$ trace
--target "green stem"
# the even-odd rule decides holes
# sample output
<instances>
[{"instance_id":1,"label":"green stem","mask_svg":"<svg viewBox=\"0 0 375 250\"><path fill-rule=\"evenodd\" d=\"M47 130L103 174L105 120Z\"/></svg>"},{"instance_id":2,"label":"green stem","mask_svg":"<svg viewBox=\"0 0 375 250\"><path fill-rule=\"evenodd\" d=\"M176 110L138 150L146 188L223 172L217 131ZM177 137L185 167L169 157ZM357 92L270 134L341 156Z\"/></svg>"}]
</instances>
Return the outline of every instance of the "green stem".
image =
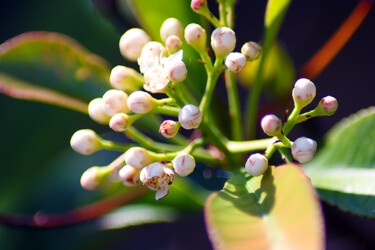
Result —
<instances>
[{"instance_id":1,"label":"green stem","mask_svg":"<svg viewBox=\"0 0 375 250\"><path fill-rule=\"evenodd\" d=\"M168 106L163 106L159 107L155 107L152 111L154 113L166 115L174 117L177 117L180 110L179 108Z\"/></svg>"},{"instance_id":2,"label":"green stem","mask_svg":"<svg viewBox=\"0 0 375 250\"><path fill-rule=\"evenodd\" d=\"M211 22L212 25L217 28L217 27L221 27L222 25L222 24L218 18L216 18L209 10L206 12L200 13L205 17L206 17L209 22Z\"/></svg>"},{"instance_id":3,"label":"green stem","mask_svg":"<svg viewBox=\"0 0 375 250\"><path fill-rule=\"evenodd\" d=\"M227 12L226 7L224 3L219 3L219 15L222 26L228 26L227 19Z\"/></svg>"},{"instance_id":4,"label":"green stem","mask_svg":"<svg viewBox=\"0 0 375 250\"><path fill-rule=\"evenodd\" d=\"M167 105L174 105L175 103L174 99L172 98L164 98L162 99L156 100L156 103L162 106Z\"/></svg>"},{"instance_id":5,"label":"green stem","mask_svg":"<svg viewBox=\"0 0 375 250\"><path fill-rule=\"evenodd\" d=\"M228 96L229 113L230 117L231 125L232 138L235 140L241 140L242 138L243 133L243 129L241 117L241 112L238 91L235 76L235 75L226 70L225 73L225 79Z\"/></svg>"},{"instance_id":6,"label":"green stem","mask_svg":"<svg viewBox=\"0 0 375 250\"><path fill-rule=\"evenodd\" d=\"M297 119L300 113L301 110L302 109L295 106L292 112L288 118L287 122L284 124L283 129L284 134L286 137L291 130L297 123Z\"/></svg>"},{"instance_id":7,"label":"green stem","mask_svg":"<svg viewBox=\"0 0 375 250\"><path fill-rule=\"evenodd\" d=\"M275 138L269 138L265 139L256 140L248 141L228 141L226 142L226 146L230 152L231 153L241 153L257 151L266 150L268 146L275 142Z\"/></svg>"},{"instance_id":8,"label":"green stem","mask_svg":"<svg viewBox=\"0 0 375 250\"><path fill-rule=\"evenodd\" d=\"M278 149L280 153L283 157L284 160L288 163L293 163L293 159L290 153L287 148L282 147L278 148Z\"/></svg>"},{"instance_id":9,"label":"green stem","mask_svg":"<svg viewBox=\"0 0 375 250\"><path fill-rule=\"evenodd\" d=\"M101 144L104 149L118 151L122 151L122 152L126 151L130 148L135 146L135 144L122 144L111 141L101 139Z\"/></svg>"}]
</instances>

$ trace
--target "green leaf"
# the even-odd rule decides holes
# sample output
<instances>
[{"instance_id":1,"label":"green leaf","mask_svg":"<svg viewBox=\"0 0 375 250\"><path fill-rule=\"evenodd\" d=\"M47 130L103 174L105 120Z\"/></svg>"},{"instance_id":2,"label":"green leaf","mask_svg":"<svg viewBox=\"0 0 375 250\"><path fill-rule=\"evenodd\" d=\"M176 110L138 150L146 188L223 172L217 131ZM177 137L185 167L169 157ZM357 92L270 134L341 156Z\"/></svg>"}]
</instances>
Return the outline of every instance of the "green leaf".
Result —
<instances>
[{"instance_id":1,"label":"green leaf","mask_svg":"<svg viewBox=\"0 0 375 250\"><path fill-rule=\"evenodd\" d=\"M373 181L375 177L375 153L373 143L375 140L375 108L371 108L361 111L345 119L334 127L328 134L326 139L326 143L312 162L306 165L306 171L312 181L313 185L317 188L321 198L332 204L337 206L343 210L352 212L364 216L375 217L374 209L375 203L375 184Z\"/></svg>"},{"instance_id":2,"label":"green leaf","mask_svg":"<svg viewBox=\"0 0 375 250\"><path fill-rule=\"evenodd\" d=\"M321 209L314 190L309 181L297 165L284 165L279 167L270 167L264 176L256 177L251 177L247 175L237 174L228 180L223 190L210 196L206 203L205 214L209 237L216 249L323 249L323 219L321 215Z\"/></svg>"},{"instance_id":3,"label":"green leaf","mask_svg":"<svg viewBox=\"0 0 375 250\"><path fill-rule=\"evenodd\" d=\"M66 97L70 97L87 102L92 99L102 95L110 86L108 81L109 77L109 72L108 64L101 58L89 52L72 39L64 35L56 33L40 32L29 32L18 36L2 44L0 48L0 69L2 88L11 89L13 81L15 86L12 91L27 90L28 85L32 85L59 92ZM35 95L30 99L43 101L43 95L39 96L40 100ZM54 94L49 91L47 99L53 98ZM34 92L35 88L31 88L29 93ZM31 95L25 95L26 100Z\"/></svg>"}]
</instances>

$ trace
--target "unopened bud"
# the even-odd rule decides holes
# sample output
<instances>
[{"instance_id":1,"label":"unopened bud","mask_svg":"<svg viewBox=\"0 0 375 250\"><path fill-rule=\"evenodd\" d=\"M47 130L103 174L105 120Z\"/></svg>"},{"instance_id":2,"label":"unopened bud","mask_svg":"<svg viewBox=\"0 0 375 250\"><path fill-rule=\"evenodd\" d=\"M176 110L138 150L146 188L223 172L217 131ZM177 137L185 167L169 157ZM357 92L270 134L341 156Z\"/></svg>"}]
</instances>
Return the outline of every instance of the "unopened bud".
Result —
<instances>
[{"instance_id":1,"label":"unopened bud","mask_svg":"<svg viewBox=\"0 0 375 250\"><path fill-rule=\"evenodd\" d=\"M143 148L139 147L132 147L134 148L130 148L125 154L124 157L126 164L130 165L135 168L140 169L141 169L153 162L153 158L150 152Z\"/></svg>"},{"instance_id":2,"label":"unopened bud","mask_svg":"<svg viewBox=\"0 0 375 250\"><path fill-rule=\"evenodd\" d=\"M165 120L160 126L159 131L163 136L167 138L171 138L175 136L177 134L180 127L180 125L179 123L172 120Z\"/></svg>"},{"instance_id":3,"label":"unopened bud","mask_svg":"<svg viewBox=\"0 0 375 250\"><path fill-rule=\"evenodd\" d=\"M236 52L232 52L230 53L229 53L225 60L225 64L229 71L233 73L237 73L239 72L245 67L246 63L246 58L242 53Z\"/></svg>"},{"instance_id":4,"label":"unopened bud","mask_svg":"<svg viewBox=\"0 0 375 250\"><path fill-rule=\"evenodd\" d=\"M244 54L247 60L252 61L257 59L258 58L259 58L262 48L261 47L258 43L254 42L250 41L252 42L248 42L243 45L241 50L242 54Z\"/></svg>"},{"instance_id":5,"label":"unopened bud","mask_svg":"<svg viewBox=\"0 0 375 250\"><path fill-rule=\"evenodd\" d=\"M183 37L183 27L179 20L175 18L167 18L163 23L160 30L160 34L162 41L166 41L168 37L173 35L178 37L181 38Z\"/></svg>"},{"instance_id":6,"label":"unopened bud","mask_svg":"<svg viewBox=\"0 0 375 250\"><path fill-rule=\"evenodd\" d=\"M82 187L87 190L94 190L100 188L105 182L111 173L111 170L107 168L103 167L92 167L88 169L82 174L80 181Z\"/></svg>"},{"instance_id":7,"label":"unopened bud","mask_svg":"<svg viewBox=\"0 0 375 250\"><path fill-rule=\"evenodd\" d=\"M190 24L185 28L184 35L186 42L191 46L197 51L200 53L206 53L206 44L207 36L206 32L200 25L193 23L191 24Z\"/></svg>"},{"instance_id":8,"label":"unopened bud","mask_svg":"<svg viewBox=\"0 0 375 250\"><path fill-rule=\"evenodd\" d=\"M87 129L83 129L75 132L71 138L70 143L71 147L77 152L84 155L89 155L101 149L101 142L99 137L93 130Z\"/></svg>"},{"instance_id":9,"label":"unopened bud","mask_svg":"<svg viewBox=\"0 0 375 250\"><path fill-rule=\"evenodd\" d=\"M191 104L185 104L187 105L183 106L179 113L178 118L180 123L183 128L188 129L194 129L198 128L202 120L202 113L199 109L199 108Z\"/></svg>"},{"instance_id":10,"label":"unopened bud","mask_svg":"<svg viewBox=\"0 0 375 250\"><path fill-rule=\"evenodd\" d=\"M122 132L126 130L129 124L129 116L126 114L122 113L118 113L112 117L109 123L109 127L115 131L118 132Z\"/></svg>"},{"instance_id":11,"label":"unopened bud","mask_svg":"<svg viewBox=\"0 0 375 250\"><path fill-rule=\"evenodd\" d=\"M316 88L313 82L305 78L301 78L296 81L296 82L292 92L293 97L295 105L301 108L302 108L311 103L314 98L316 94Z\"/></svg>"},{"instance_id":12,"label":"unopened bud","mask_svg":"<svg viewBox=\"0 0 375 250\"><path fill-rule=\"evenodd\" d=\"M149 36L142 29L136 28L132 28L125 32L122 36L120 40L120 45L119 43L121 53L124 57L132 61L136 61L140 56L142 51L142 48L151 40Z\"/></svg>"},{"instance_id":13,"label":"unopened bud","mask_svg":"<svg viewBox=\"0 0 375 250\"><path fill-rule=\"evenodd\" d=\"M269 135L270 136L275 136L281 133L282 122L281 121L277 116L271 114L263 117L261 121L261 126L265 134Z\"/></svg>"},{"instance_id":14,"label":"unopened bud","mask_svg":"<svg viewBox=\"0 0 375 250\"><path fill-rule=\"evenodd\" d=\"M338 107L338 104L337 99L331 96L327 96L323 98L322 98L318 105L315 112L316 112L320 115L327 115L325 116L333 115L336 111Z\"/></svg>"},{"instance_id":15,"label":"unopened bud","mask_svg":"<svg viewBox=\"0 0 375 250\"><path fill-rule=\"evenodd\" d=\"M294 158L295 159L301 163L306 163L312 160L314 156L316 151L317 145L316 141L313 140L305 137L301 137L296 140L292 145L292 154Z\"/></svg>"},{"instance_id":16,"label":"unopened bud","mask_svg":"<svg viewBox=\"0 0 375 250\"><path fill-rule=\"evenodd\" d=\"M196 165L194 157L189 154L181 154L176 157L175 157L173 161L172 160L173 167L177 174L181 176L186 176L190 174L194 171L195 165Z\"/></svg>"},{"instance_id":17,"label":"unopened bud","mask_svg":"<svg viewBox=\"0 0 375 250\"><path fill-rule=\"evenodd\" d=\"M193 11L197 12L195 13L201 13L199 14L207 12L208 10L207 0L192 0L190 5Z\"/></svg>"},{"instance_id":18,"label":"unopened bud","mask_svg":"<svg viewBox=\"0 0 375 250\"><path fill-rule=\"evenodd\" d=\"M127 100L127 104L131 111L142 114L150 112L155 106L156 102L152 96L146 92L142 91L136 91L132 93L131 93Z\"/></svg>"},{"instance_id":19,"label":"unopened bud","mask_svg":"<svg viewBox=\"0 0 375 250\"><path fill-rule=\"evenodd\" d=\"M169 66L166 70L168 77L169 80L173 82L177 83L181 82L185 80L187 76L187 69L184 62L180 61Z\"/></svg>"},{"instance_id":20,"label":"unopened bud","mask_svg":"<svg viewBox=\"0 0 375 250\"><path fill-rule=\"evenodd\" d=\"M144 82L144 80L142 76L136 71L134 69L119 65L113 68L110 75L110 82L113 87L117 89L123 90L129 93L138 90L143 86Z\"/></svg>"},{"instance_id":21,"label":"unopened bud","mask_svg":"<svg viewBox=\"0 0 375 250\"><path fill-rule=\"evenodd\" d=\"M263 155L259 153L255 153L250 155L246 162L245 167L246 170L250 175L257 176L263 175L266 171L268 167L268 162L267 158Z\"/></svg>"},{"instance_id":22,"label":"unopened bud","mask_svg":"<svg viewBox=\"0 0 375 250\"><path fill-rule=\"evenodd\" d=\"M235 34L233 30L227 27L219 27L221 28L216 28L213 32L211 36L211 44L212 48L214 51L216 56L221 57L225 57L226 55L234 50L236 43L236 38Z\"/></svg>"},{"instance_id":23,"label":"unopened bud","mask_svg":"<svg viewBox=\"0 0 375 250\"><path fill-rule=\"evenodd\" d=\"M126 186L137 186L140 182L139 176L140 174L140 170L133 167L129 165L125 165L125 166L121 168L118 174L119 174L119 178L122 183Z\"/></svg>"},{"instance_id":24,"label":"unopened bud","mask_svg":"<svg viewBox=\"0 0 375 250\"><path fill-rule=\"evenodd\" d=\"M142 50L141 55L142 58L153 57L160 58L161 56L165 56L165 52L166 52L164 47L161 43L153 41L152 41L150 42L149 42L144 46Z\"/></svg>"},{"instance_id":25,"label":"unopened bud","mask_svg":"<svg viewBox=\"0 0 375 250\"><path fill-rule=\"evenodd\" d=\"M180 38L176 36L172 35L167 38L165 42L165 46L167 51L169 55L173 54L182 49L183 44Z\"/></svg>"},{"instance_id":26,"label":"unopened bud","mask_svg":"<svg viewBox=\"0 0 375 250\"><path fill-rule=\"evenodd\" d=\"M103 95L104 106L104 110L107 115L112 116L113 116L118 113L130 113L130 110L127 105L127 101L128 95L124 92L120 90L117 90L113 89L108 91Z\"/></svg>"},{"instance_id":27,"label":"unopened bud","mask_svg":"<svg viewBox=\"0 0 375 250\"><path fill-rule=\"evenodd\" d=\"M89 103L88 108L88 112L90 117L95 121L101 124L108 124L108 123L111 118L110 116L105 113L104 108L104 102L102 98L95 98Z\"/></svg>"},{"instance_id":28,"label":"unopened bud","mask_svg":"<svg viewBox=\"0 0 375 250\"><path fill-rule=\"evenodd\" d=\"M158 191L157 192L155 197L156 201L166 196L169 192L169 186L173 183L174 175L173 171L162 164L157 162L155 162L142 169L140 175L140 179L142 183L152 190Z\"/></svg>"}]
</instances>

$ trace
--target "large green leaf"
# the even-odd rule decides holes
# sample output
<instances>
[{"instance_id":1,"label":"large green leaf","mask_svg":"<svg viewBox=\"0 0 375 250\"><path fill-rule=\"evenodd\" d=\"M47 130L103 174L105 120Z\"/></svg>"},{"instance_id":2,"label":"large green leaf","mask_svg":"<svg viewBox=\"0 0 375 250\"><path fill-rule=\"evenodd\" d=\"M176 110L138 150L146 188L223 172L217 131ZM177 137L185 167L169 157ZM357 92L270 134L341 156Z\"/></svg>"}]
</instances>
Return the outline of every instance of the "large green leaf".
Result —
<instances>
[{"instance_id":1,"label":"large green leaf","mask_svg":"<svg viewBox=\"0 0 375 250\"><path fill-rule=\"evenodd\" d=\"M71 97L82 100L86 102L96 97L101 96L109 87L109 68L107 63L101 58L89 52L72 39L64 35L56 33L40 32L30 32L18 36L2 44L0 48L0 71L1 77L0 81L2 89L10 89L14 80L14 89L9 93L13 93L20 90L20 84L22 81L22 89L27 89L27 85L58 91L66 97ZM49 98L53 98L53 94L50 91ZM25 99L29 99L26 94ZM44 101L42 97L40 101Z\"/></svg>"},{"instance_id":2,"label":"large green leaf","mask_svg":"<svg viewBox=\"0 0 375 250\"><path fill-rule=\"evenodd\" d=\"M271 167L263 176L255 177L239 174L234 175L226 184L223 190L210 196L206 203L205 213L209 236L215 248L221 249L323 249L323 220L321 214L321 209L314 190L308 179L297 165L284 165L279 167Z\"/></svg>"},{"instance_id":3,"label":"large green leaf","mask_svg":"<svg viewBox=\"0 0 375 250\"><path fill-rule=\"evenodd\" d=\"M373 210L375 205L375 182L373 181L375 177L375 152L373 144L375 140L375 112L374 107L361 111L345 119L334 127L327 136L326 143L324 147L311 163L307 164L307 173L311 179L314 186L317 187L321 198L342 209L348 211L365 216L375 217Z\"/></svg>"}]
</instances>

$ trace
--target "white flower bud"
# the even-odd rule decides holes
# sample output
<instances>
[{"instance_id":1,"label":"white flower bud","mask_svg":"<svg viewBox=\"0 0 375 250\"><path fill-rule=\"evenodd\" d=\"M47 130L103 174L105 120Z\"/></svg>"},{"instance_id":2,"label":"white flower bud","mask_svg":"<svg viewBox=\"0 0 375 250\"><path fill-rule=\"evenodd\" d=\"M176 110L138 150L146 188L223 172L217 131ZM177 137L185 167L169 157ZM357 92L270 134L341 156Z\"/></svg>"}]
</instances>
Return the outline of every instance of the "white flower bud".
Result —
<instances>
[{"instance_id":1,"label":"white flower bud","mask_svg":"<svg viewBox=\"0 0 375 250\"><path fill-rule=\"evenodd\" d=\"M173 167L176 173L181 176L186 176L190 174L194 171L195 165L196 165L194 157L189 154L181 154L176 157L175 157L173 161L172 160Z\"/></svg>"},{"instance_id":2,"label":"white flower bud","mask_svg":"<svg viewBox=\"0 0 375 250\"><path fill-rule=\"evenodd\" d=\"M185 80L187 76L187 69L184 63L185 62L180 61L169 66L166 70L168 77L169 80L173 82L177 83L181 82Z\"/></svg>"},{"instance_id":3,"label":"white flower bud","mask_svg":"<svg viewBox=\"0 0 375 250\"><path fill-rule=\"evenodd\" d=\"M104 108L104 102L102 98L95 98L89 103L88 108L88 112L90 117L95 121L101 124L108 124L108 123L111 118L110 116L105 113Z\"/></svg>"},{"instance_id":4,"label":"white flower bud","mask_svg":"<svg viewBox=\"0 0 375 250\"><path fill-rule=\"evenodd\" d=\"M131 92L138 90L143 86L144 82L143 77L136 71L134 69L119 65L113 68L110 75L110 82L113 87L117 89L123 90L130 93Z\"/></svg>"},{"instance_id":5,"label":"white flower bud","mask_svg":"<svg viewBox=\"0 0 375 250\"><path fill-rule=\"evenodd\" d=\"M206 47L206 42L207 36L206 32L200 25L193 23L191 24L190 24L185 28L184 35L186 42L196 50L201 53L205 53Z\"/></svg>"},{"instance_id":6,"label":"white flower bud","mask_svg":"<svg viewBox=\"0 0 375 250\"><path fill-rule=\"evenodd\" d=\"M318 105L318 108L316 108L320 110L323 115L331 115L335 113L338 107L338 104L337 99L331 96L327 96L323 98L322 98Z\"/></svg>"},{"instance_id":7,"label":"white flower bud","mask_svg":"<svg viewBox=\"0 0 375 250\"><path fill-rule=\"evenodd\" d=\"M134 148L130 148L125 154L124 157L126 164L130 165L135 168L140 169L141 169L153 162L153 158L149 151L146 150L146 149L139 147L132 147Z\"/></svg>"},{"instance_id":8,"label":"white flower bud","mask_svg":"<svg viewBox=\"0 0 375 250\"><path fill-rule=\"evenodd\" d=\"M108 91L103 95L104 109L105 113L110 116L113 116L118 113L130 113L130 110L127 105L127 101L128 95L124 92L120 90L117 90L113 89Z\"/></svg>"},{"instance_id":9,"label":"white flower bud","mask_svg":"<svg viewBox=\"0 0 375 250\"><path fill-rule=\"evenodd\" d=\"M136 91L132 93L131 93L127 100L127 104L131 111L142 114L150 112L155 106L156 102L152 96L146 92L142 91Z\"/></svg>"},{"instance_id":10,"label":"white flower bud","mask_svg":"<svg viewBox=\"0 0 375 250\"><path fill-rule=\"evenodd\" d=\"M141 57L144 58L150 57L160 59L161 56L165 56L165 52L166 52L164 47L161 43L153 41L152 41L150 42L149 42L144 46L142 50ZM142 73L142 70L141 71Z\"/></svg>"},{"instance_id":11,"label":"white flower bud","mask_svg":"<svg viewBox=\"0 0 375 250\"><path fill-rule=\"evenodd\" d=\"M264 116L261 121L261 126L265 134L269 135L270 136L274 136L278 135L281 131L282 123L280 119L276 116L271 114Z\"/></svg>"},{"instance_id":12,"label":"white flower bud","mask_svg":"<svg viewBox=\"0 0 375 250\"><path fill-rule=\"evenodd\" d=\"M310 103L311 103L314 98L316 94L316 88L313 82L305 78L299 78L295 83L292 93L295 105L300 107L301 109Z\"/></svg>"},{"instance_id":13,"label":"white flower bud","mask_svg":"<svg viewBox=\"0 0 375 250\"><path fill-rule=\"evenodd\" d=\"M129 121L128 115L123 113L118 113L112 117L109 123L109 127L115 131L118 132L122 132L126 130L128 125Z\"/></svg>"},{"instance_id":14,"label":"white flower bud","mask_svg":"<svg viewBox=\"0 0 375 250\"><path fill-rule=\"evenodd\" d=\"M295 159L301 163L306 163L312 160L314 156L316 151L317 145L316 141L313 140L305 137L301 137L296 140L292 145L292 154L294 158Z\"/></svg>"},{"instance_id":15,"label":"white flower bud","mask_svg":"<svg viewBox=\"0 0 375 250\"><path fill-rule=\"evenodd\" d=\"M208 11L208 9L207 0L192 0L190 5L193 11L197 12L198 13L203 13L207 11Z\"/></svg>"},{"instance_id":16,"label":"white flower bud","mask_svg":"<svg viewBox=\"0 0 375 250\"><path fill-rule=\"evenodd\" d=\"M122 36L120 40L120 45L119 43L121 53L124 57L132 61L136 61L140 56L142 51L142 48L151 40L149 36L141 29L137 28L132 28L125 32Z\"/></svg>"},{"instance_id":17,"label":"white flower bud","mask_svg":"<svg viewBox=\"0 0 375 250\"><path fill-rule=\"evenodd\" d=\"M160 34L162 41L166 41L168 37L173 35L178 37L181 38L183 37L183 27L179 20L175 18L167 18L163 23L160 30Z\"/></svg>"},{"instance_id":18,"label":"white flower bud","mask_svg":"<svg viewBox=\"0 0 375 250\"><path fill-rule=\"evenodd\" d=\"M219 27L221 28L216 28L213 32L211 36L211 44L212 48L214 51L216 56L221 57L223 57L234 50L236 43L236 38L235 34L233 30L227 27Z\"/></svg>"},{"instance_id":19,"label":"white flower bud","mask_svg":"<svg viewBox=\"0 0 375 250\"><path fill-rule=\"evenodd\" d=\"M167 138L171 138L175 136L177 134L180 127L180 125L179 123L172 120L165 120L160 126L159 131L163 136Z\"/></svg>"},{"instance_id":20,"label":"white flower bud","mask_svg":"<svg viewBox=\"0 0 375 250\"><path fill-rule=\"evenodd\" d=\"M101 142L99 137L93 130L87 129L83 129L75 132L71 138L70 143L71 147L77 152L84 155L89 155L101 149Z\"/></svg>"},{"instance_id":21,"label":"white flower bud","mask_svg":"<svg viewBox=\"0 0 375 250\"><path fill-rule=\"evenodd\" d=\"M82 174L80 181L82 187L87 190L94 190L100 188L105 182L109 176L111 172L111 170L107 168L103 167L92 167L88 169Z\"/></svg>"},{"instance_id":22,"label":"white flower bud","mask_svg":"<svg viewBox=\"0 0 375 250\"><path fill-rule=\"evenodd\" d=\"M129 165L125 165L125 166L121 168L118 174L119 176L120 181L126 186L136 186L138 185L140 181L139 177L140 173L140 170L133 167Z\"/></svg>"},{"instance_id":23,"label":"white flower bud","mask_svg":"<svg viewBox=\"0 0 375 250\"><path fill-rule=\"evenodd\" d=\"M170 55L173 54L182 49L183 44L180 38L176 36L172 35L167 38L165 42L165 46L167 51Z\"/></svg>"},{"instance_id":24,"label":"white flower bud","mask_svg":"<svg viewBox=\"0 0 375 250\"><path fill-rule=\"evenodd\" d=\"M242 54L244 54L247 60L252 61L257 59L258 58L259 58L262 48L261 47L258 43L254 42L251 41L244 44L241 49Z\"/></svg>"},{"instance_id":25,"label":"white flower bud","mask_svg":"<svg viewBox=\"0 0 375 250\"><path fill-rule=\"evenodd\" d=\"M266 171L268 167L268 162L267 158L263 155L259 153L255 153L250 155L246 162L245 167L246 170L250 175L257 176L263 175Z\"/></svg>"},{"instance_id":26,"label":"white flower bud","mask_svg":"<svg viewBox=\"0 0 375 250\"><path fill-rule=\"evenodd\" d=\"M237 73L241 71L245 67L246 63L246 58L242 53L236 52L232 52L230 53L229 53L225 60L225 64L229 71L233 73Z\"/></svg>"},{"instance_id":27,"label":"white flower bud","mask_svg":"<svg viewBox=\"0 0 375 250\"><path fill-rule=\"evenodd\" d=\"M187 105L183 106L179 113L178 118L180 123L183 128L188 129L194 129L198 128L202 120L202 114L198 107L195 106L191 104L185 104Z\"/></svg>"},{"instance_id":28,"label":"white flower bud","mask_svg":"<svg viewBox=\"0 0 375 250\"><path fill-rule=\"evenodd\" d=\"M155 197L156 201L166 196L169 192L169 186L173 183L174 175L173 171L162 164L157 162L155 162L142 169L140 175L140 179L142 183L152 190L158 191L157 192Z\"/></svg>"}]
</instances>

